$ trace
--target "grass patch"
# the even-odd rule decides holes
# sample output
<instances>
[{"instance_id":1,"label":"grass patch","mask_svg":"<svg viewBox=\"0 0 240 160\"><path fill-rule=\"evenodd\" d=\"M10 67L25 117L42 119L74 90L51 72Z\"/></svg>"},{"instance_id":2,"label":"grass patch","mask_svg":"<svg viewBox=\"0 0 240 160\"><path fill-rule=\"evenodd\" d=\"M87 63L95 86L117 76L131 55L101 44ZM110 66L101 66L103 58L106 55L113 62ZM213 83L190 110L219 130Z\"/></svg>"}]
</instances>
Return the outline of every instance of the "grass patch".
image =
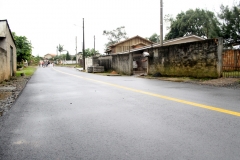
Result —
<instances>
[{"instance_id":1,"label":"grass patch","mask_svg":"<svg viewBox=\"0 0 240 160\"><path fill-rule=\"evenodd\" d=\"M25 76L32 76L36 70L37 69L36 66L29 66L25 68L24 68L21 70L16 72L16 77L20 77L22 72L23 74L24 72Z\"/></svg>"},{"instance_id":2,"label":"grass patch","mask_svg":"<svg viewBox=\"0 0 240 160\"><path fill-rule=\"evenodd\" d=\"M223 77L240 77L240 71L227 71L229 72L226 71L224 72L223 73Z\"/></svg>"}]
</instances>

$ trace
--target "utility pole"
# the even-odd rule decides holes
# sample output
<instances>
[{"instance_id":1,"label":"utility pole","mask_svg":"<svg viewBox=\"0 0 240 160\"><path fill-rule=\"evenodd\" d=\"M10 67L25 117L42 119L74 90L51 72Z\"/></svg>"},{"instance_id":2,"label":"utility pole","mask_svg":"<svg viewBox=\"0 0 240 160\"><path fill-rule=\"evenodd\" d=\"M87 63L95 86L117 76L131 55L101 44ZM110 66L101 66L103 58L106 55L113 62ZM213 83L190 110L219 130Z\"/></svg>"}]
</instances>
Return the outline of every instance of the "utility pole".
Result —
<instances>
[{"instance_id":1,"label":"utility pole","mask_svg":"<svg viewBox=\"0 0 240 160\"><path fill-rule=\"evenodd\" d=\"M94 37L94 56L96 54L95 51L95 34Z\"/></svg>"},{"instance_id":2,"label":"utility pole","mask_svg":"<svg viewBox=\"0 0 240 160\"><path fill-rule=\"evenodd\" d=\"M77 66L77 35L76 37L76 68Z\"/></svg>"},{"instance_id":3,"label":"utility pole","mask_svg":"<svg viewBox=\"0 0 240 160\"><path fill-rule=\"evenodd\" d=\"M163 4L162 0L160 0L160 45L163 46Z\"/></svg>"},{"instance_id":4,"label":"utility pole","mask_svg":"<svg viewBox=\"0 0 240 160\"><path fill-rule=\"evenodd\" d=\"M84 31L84 17L83 20L83 45L82 49L83 57L83 70L85 70L85 44Z\"/></svg>"}]
</instances>

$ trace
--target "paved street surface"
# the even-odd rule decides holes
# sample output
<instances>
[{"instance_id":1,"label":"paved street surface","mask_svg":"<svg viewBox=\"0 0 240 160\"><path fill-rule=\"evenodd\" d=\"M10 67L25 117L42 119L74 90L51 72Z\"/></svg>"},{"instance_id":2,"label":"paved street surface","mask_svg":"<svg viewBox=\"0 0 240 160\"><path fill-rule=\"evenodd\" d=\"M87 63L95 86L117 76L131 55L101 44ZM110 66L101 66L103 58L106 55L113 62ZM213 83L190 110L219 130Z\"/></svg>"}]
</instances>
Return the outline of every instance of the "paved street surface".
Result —
<instances>
[{"instance_id":1,"label":"paved street surface","mask_svg":"<svg viewBox=\"0 0 240 160\"><path fill-rule=\"evenodd\" d=\"M52 160L72 159L111 160L119 159L126 160L187 160L240 160L240 90L184 83L144 79L131 76L103 76L80 72L73 68L56 67L52 68L39 68L30 80L15 104L7 114L0 118L0 160L43 160L47 159Z\"/></svg>"}]
</instances>

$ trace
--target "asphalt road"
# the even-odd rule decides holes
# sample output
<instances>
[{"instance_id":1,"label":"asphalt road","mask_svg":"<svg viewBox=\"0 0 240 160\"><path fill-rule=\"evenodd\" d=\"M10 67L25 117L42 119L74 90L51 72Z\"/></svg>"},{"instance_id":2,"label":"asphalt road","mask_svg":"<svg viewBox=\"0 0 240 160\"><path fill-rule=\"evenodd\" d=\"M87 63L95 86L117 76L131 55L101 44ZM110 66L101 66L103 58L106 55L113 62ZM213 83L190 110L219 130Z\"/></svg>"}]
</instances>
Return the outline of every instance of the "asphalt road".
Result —
<instances>
[{"instance_id":1,"label":"asphalt road","mask_svg":"<svg viewBox=\"0 0 240 160\"><path fill-rule=\"evenodd\" d=\"M23 160L34 159L38 160L87 159L113 160L117 159L130 160L177 160L240 160L240 94L239 90L206 86L193 84L146 79L129 76L103 76L80 72L72 68L55 67L53 68L39 68L35 73L10 111L4 116L0 118L0 159L7 160Z\"/></svg>"}]
</instances>

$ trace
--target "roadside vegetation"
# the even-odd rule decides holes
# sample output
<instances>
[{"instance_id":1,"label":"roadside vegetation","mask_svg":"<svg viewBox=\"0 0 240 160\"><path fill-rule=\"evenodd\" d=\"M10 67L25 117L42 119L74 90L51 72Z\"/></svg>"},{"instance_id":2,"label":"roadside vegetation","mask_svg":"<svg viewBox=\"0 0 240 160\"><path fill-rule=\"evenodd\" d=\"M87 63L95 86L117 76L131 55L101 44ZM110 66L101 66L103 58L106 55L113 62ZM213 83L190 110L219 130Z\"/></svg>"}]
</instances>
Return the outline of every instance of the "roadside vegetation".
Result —
<instances>
[{"instance_id":1,"label":"roadside vegetation","mask_svg":"<svg viewBox=\"0 0 240 160\"><path fill-rule=\"evenodd\" d=\"M224 77L240 77L240 71L225 71L227 72L223 72Z\"/></svg>"},{"instance_id":2,"label":"roadside vegetation","mask_svg":"<svg viewBox=\"0 0 240 160\"><path fill-rule=\"evenodd\" d=\"M18 70L16 73L16 77L19 77L24 75L25 76L29 77L33 75L37 68L35 67L37 66L30 66L26 67L23 67L22 70Z\"/></svg>"}]
</instances>

